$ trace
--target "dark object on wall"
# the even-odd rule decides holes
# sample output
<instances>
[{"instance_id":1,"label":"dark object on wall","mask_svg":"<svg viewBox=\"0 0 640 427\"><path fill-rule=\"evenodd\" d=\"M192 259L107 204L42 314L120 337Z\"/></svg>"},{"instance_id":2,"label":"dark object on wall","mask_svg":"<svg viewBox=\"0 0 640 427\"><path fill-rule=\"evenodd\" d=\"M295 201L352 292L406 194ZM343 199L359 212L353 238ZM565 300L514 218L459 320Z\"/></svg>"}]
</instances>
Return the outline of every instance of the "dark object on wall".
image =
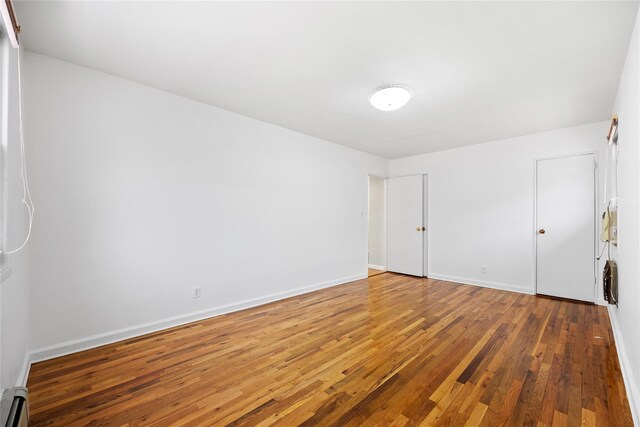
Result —
<instances>
[{"instance_id":1,"label":"dark object on wall","mask_svg":"<svg viewBox=\"0 0 640 427\"><path fill-rule=\"evenodd\" d=\"M13 387L5 390L2 396L0 404L0 427L28 427L28 393L26 388L22 387Z\"/></svg>"},{"instance_id":2,"label":"dark object on wall","mask_svg":"<svg viewBox=\"0 0 640 427\"><path fill-rule=\"evenodd\" d=\"M604 299L610 304L614 304L617 305L618 301L618 277L617 266L616 262L612 260L608 260L605 265L603 276Z\"/></svg>"}]
</instances>

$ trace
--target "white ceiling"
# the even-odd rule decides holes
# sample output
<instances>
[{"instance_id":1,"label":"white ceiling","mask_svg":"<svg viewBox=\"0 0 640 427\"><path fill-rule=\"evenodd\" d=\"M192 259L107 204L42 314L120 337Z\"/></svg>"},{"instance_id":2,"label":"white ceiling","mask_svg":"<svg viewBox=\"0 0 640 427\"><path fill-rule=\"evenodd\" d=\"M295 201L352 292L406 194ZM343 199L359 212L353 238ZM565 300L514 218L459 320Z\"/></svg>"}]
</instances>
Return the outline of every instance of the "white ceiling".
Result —
<instances>
[{"instance_id":1,"label":"white ceiling","mask_svg":"<svg viewBox=\"0 0 640 427\"><path fill-rule=\"evenodd\" d=\"M17 1L16 11L23 30L21 37L26 49L112 74L390 159L606 119L610 116L638 5L634 2L246 2L125 2ZM368 96L375 87L395 82L411 87L415 96L402 110L380 113L368 104Z\"/></svg>"}]
</instances>

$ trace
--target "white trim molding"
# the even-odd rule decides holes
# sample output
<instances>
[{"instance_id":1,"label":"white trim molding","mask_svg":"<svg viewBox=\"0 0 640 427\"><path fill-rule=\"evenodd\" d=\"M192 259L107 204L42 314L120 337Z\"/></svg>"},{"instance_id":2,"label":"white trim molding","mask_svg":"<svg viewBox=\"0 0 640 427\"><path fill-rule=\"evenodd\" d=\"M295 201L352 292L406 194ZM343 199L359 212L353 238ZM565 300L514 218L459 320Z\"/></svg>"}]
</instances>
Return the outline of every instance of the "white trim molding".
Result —
<instances>
[{"instance_id":1,"label":"white trim molding","mask_svg":"<svg viewBox=\"0 0 640 427\"><path fill-rule=\"evenodd\" d=\"M9 257L4 254L0 254L0 283L1 283L8 279L11 275L12 270L11 261Z\"/></svg>"},{"instance_id":2,"label":"white trim molding","mask_svg":"<svg viewBox=\"0 0 640 427\"><path fill-rule=\"evenodd\" d=\"M616 314L613 309L613 306L609 305L608 307L608 311L613 333L620 366L628 400L630 407L633 420L635 426L640 426L640 395L638 387L633 377L631 366L631 362L628 357L626 349L620 330Z\"/></svg>"},{"instance_id":3,"label":"white trim molding","mask_svg":"<svg viewBox=\"0 0 640 427\"><path fill-rule=\"evenodd\" d=\"M371 269L379 270L384 271L387 269L383 266L376 265L372 264L368 264L368 268Z\"/></svg>"},{"instance_id":4,"label":"white trim molding","mask_svg":"<svg viewBox=\"0 0 640 427\"><path fill-rule=\"evenodd\" d=\"M441 280L457 283L494 289L514 292L526 294L533 295L534 293L533 289L523 287L519 286L499 283L493 282L482 281L438 274L429 274L428 278L432 279Z\"/></svg>"},{"instance_id":5,"label":"white trim molding","mask_svg":"<svg viewBox=\"0 0 640 427\"><path fill-rule=\"evenodd\" d=\"M367 278L366 273L346 277L264 296L176 316L156 321L120 329L64 342L30 351L29 363L34 363L105 345L197 321L258 306L291 297ZM24 371L28 372L28 368Z\"/></svg>"},{"instance_id":6,"label":"white trim molding","mask_svg":"<svg viewBox=\"0 0 640 427\"><path fill-rule=\"evenodd\" d=\"M29 373L31 366L31 355L28 351L25 356L22 368L18 377L15 385L18 387L26 387Z\"/></svg>"}]
</instances>

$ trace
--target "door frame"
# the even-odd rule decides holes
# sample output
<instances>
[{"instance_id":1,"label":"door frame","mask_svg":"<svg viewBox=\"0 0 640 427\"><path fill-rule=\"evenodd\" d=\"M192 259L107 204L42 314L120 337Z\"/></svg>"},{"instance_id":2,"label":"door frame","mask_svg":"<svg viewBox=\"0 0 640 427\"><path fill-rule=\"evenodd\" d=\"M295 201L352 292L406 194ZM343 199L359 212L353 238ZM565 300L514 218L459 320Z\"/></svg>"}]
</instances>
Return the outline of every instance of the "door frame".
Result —
<instances>
[{"instance_id":1,"label":"door frame","mask_svg":"<svg viewBox=\"0 0 640 427\"><path fill-rule=\"evenodd\" d=\"M423 235L423 277L428 278L428 271L430 256L430 233L431 231L429 225L429 206L430 208L429 197L430 194L429 189L429 174L422 174L423 180L423 225L426 229Z\"/></svg>"},{"instance_id":2,"label":"door frame","mask_svg":"<svg viewBox=\"0 0 640 427\"><path fill-rule=\"evenodd\" d=\"M598 199L599 195L598 180L598 153L595 151L588 151L561 155L538 158L534 159L534 189L533 220L532 229L534 270L533 268L534 290L534 294L538 296L538 281L537 272L538 268L537 235L537 221L538 199L538 162L548 160L589 155L593 156L594 164L593 174L594 194L594 204L593 209L594 219L593 228L594 232L593 271L594 275L593 292L593 303L597 305L598 299L598 262L597 258L598 238Z\"/></svg>"},{"instance_id":3,"label":"door frame","mask_svg":"<svg viewBox=\"0 0 640 427\"><path fill-rule=\"evenodd\" d=\"M370 184L369 180L371 177L383 180L383 209L384 213L383 226L384 261L382 266L386 272L387 268L387 183L388 177L371 174L367 174L367 199L366 222L365 256L366 271L368 276L369 262L369 230L370 208Z\"/></svg>"}]
</instances>

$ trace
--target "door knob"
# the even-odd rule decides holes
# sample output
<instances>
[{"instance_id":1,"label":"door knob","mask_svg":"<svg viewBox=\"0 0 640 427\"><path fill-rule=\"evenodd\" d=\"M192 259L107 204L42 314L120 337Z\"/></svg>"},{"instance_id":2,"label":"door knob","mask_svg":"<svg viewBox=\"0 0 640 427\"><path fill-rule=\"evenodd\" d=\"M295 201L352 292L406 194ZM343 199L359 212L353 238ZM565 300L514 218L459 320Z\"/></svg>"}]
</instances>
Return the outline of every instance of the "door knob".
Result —
<instances>
[{"instance_id":1,"label":"door knob","mask_svg":"<svg viewBox=\"0 0 640 427\"><path fill-rule=\"evenodd\" d=\"M416 227L416 231L421 231L421 227Z\"/></svg>"},{"instance_id":2,"label":"door knob","mask_svg":"<svg viewBox=\"0 0 640 427\"><path fill-rule=\"evenodd\" d=\"M541 229L537 232L540 234L544 234L546 233L545 229Z\"/></svg>"},{"instance_id":3,"label":"door knob","mask_svg":"<svg viewBox=\"0 0 640 427\"><path fill-rule=\"evenodd\" d=\"M427 230L426 229L424 226L420 229L423 231Z\"/></svg>"}]
</instances>

